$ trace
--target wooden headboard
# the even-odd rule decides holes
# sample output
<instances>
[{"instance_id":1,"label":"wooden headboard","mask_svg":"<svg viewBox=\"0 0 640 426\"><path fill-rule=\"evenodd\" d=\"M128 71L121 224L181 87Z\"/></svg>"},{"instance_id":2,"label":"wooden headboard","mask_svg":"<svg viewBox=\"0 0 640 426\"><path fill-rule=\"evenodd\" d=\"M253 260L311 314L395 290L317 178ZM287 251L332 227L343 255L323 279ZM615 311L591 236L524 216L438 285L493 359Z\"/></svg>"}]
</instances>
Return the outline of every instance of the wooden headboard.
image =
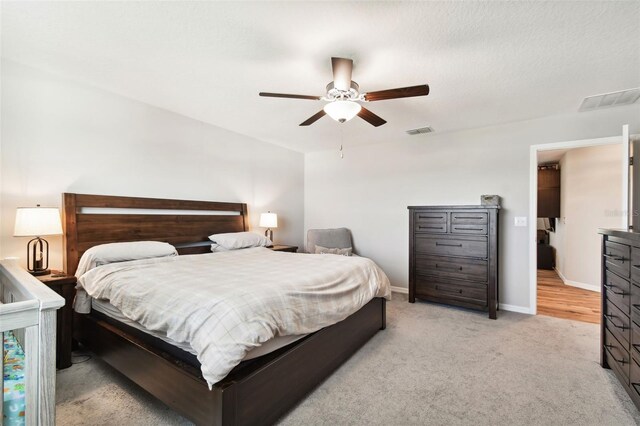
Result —
<instances>
[{"instance_id":1,"label":"wooden headboard","mask_svg":"<svg viewBox=\"0 0 640 426\"><path fill-rule=\"evenodd\" d=\"M162 241L175 245L181 254L201 253L210 252L210 245L205 243L209 234L248 231L247 206L243 203L197 201L113 196L64 193L62 202L63 210L64 244L64 269L67 274L75 273L80 258L86 250L96 245L115 242L140 241ZM201 244L188 244L188 243L204 242Z\"/></svg>"}]
</instances>

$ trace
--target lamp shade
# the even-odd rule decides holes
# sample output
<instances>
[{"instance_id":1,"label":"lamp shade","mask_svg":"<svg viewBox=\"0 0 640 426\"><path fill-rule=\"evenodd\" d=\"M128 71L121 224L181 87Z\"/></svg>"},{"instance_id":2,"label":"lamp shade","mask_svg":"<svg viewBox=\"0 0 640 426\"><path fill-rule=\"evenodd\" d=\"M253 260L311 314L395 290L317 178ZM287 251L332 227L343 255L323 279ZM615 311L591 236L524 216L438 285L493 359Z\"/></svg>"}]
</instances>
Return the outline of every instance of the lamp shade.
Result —
<instances>
[{"instance_id":1,"label":"lamp shade","mask_svg":"<svg viewBox=\"0 0 640 426\"><path fill-rule=\"evenodd\" d=\"M17 208L14 232L14 236L18 237L29 236L35 236L58 235L62 234L62 229L59 208L39 207L29 207L27 208Z\"/></svg>"},{"instance_id":2,"label":"lamp shade","mask_svg":"<svg viewBox=\"0 0 640 426\"><path fill-rule=\"evenodd\" d=\"M355 117L361 110L361 105L357 103L352 101L341 100L337 100L332 102L325 105L323 109L330 116L335 120L341 123L348 121Z\"/></svg>"},{"instance_id":3,"label":"lamp shade","mask_svg":"<svg viewBox=\"0 0 640 426\"><path fill-rule=\"evenodd\" d=\"M269 212L267 213L262 213L260 217L259 225L260 227L271 228L277 228L277 214Z\"/></svg>"}]
</instances>

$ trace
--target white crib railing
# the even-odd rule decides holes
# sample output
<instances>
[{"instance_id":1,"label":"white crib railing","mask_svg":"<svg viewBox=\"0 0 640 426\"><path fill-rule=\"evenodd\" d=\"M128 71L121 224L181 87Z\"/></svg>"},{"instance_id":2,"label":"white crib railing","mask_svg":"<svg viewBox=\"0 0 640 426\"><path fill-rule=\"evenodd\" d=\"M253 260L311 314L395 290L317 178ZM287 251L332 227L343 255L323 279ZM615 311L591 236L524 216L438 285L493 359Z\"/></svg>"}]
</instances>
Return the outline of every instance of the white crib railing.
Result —
<instances>
[{"instance_id":1,"label":"white crib railing","mask_svg":"<svg viewBox=\"0 0 640 426\"><path fill-rule=\"evenodd\" d=\"M25 425L55 425L55 390L56 322L56 310L64 305L65 300L11 260L0 261L0 334L12 330L25 353ZM0 373L4 370L4 358L0 364ZM0 420L2 417L2 405L0 402ZM2 374L0 374L0 386L2 384Z\"/></svg>"}]
</instances>

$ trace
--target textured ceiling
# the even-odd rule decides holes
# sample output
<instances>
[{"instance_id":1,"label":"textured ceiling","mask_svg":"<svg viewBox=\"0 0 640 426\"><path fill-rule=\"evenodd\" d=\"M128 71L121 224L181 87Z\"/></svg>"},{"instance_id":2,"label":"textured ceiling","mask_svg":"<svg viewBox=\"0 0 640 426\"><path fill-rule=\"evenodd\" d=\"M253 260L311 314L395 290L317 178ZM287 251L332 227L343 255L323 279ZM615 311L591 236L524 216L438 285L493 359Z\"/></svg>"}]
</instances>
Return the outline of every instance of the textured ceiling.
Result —
<instances>
[{"instance_id":1,"label":"textured ceiling","mask_svg":"<svg viewBox=\"0 0 640 426\"><path fill-rule=\"evenodd\" d=\"M334 149L342 136L346 145L377 143L408 138L404 130L431 125L438 133L576 111L584 96L640 86L640 2L419 2L403 3L381 2L223 2L2 2L2 57L74 79L234 131L300 151ZM266 91L320 95L331 78L330 56L354 58L354 78L364 92L427 83L432 87L430 96L368 103L368 108L389 122L377 129L357 118L341 126L327 116L308 128L297 125L323 107L319 101L258 98L258 91Z\"/></svg>"}]
</instances>

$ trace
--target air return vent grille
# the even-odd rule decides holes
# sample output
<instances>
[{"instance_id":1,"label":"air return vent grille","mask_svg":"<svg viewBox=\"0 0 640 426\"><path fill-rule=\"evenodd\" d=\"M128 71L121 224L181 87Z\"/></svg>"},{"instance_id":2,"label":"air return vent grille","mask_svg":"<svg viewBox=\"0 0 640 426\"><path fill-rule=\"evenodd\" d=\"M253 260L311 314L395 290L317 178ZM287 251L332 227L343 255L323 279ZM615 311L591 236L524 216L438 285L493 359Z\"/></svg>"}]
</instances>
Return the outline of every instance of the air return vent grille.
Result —
<instances>
[{"instance_id":1,"label":"air return vent grille","mask_svg":"<svg viewBox=\"0 0 640 426\"><path fill-rule=\"evenodd\" d=\"M634 103L640 99L640 88L631 89L586 97L583 101L579 109L580 112L589 111L616 106L628 105Z\"/></svg>"},{"instance_id":2,"label":"air return vent grille","mask_svg":"<svg viewBox=\"0 0 640 426\"><path fill-rule=\"evenodd\" d=\"M405 132L410 135L416 135L430 133L434 132L434 130L432 127L428 126L426 127L408 130Z\"/></svg>"}]
</instances>

